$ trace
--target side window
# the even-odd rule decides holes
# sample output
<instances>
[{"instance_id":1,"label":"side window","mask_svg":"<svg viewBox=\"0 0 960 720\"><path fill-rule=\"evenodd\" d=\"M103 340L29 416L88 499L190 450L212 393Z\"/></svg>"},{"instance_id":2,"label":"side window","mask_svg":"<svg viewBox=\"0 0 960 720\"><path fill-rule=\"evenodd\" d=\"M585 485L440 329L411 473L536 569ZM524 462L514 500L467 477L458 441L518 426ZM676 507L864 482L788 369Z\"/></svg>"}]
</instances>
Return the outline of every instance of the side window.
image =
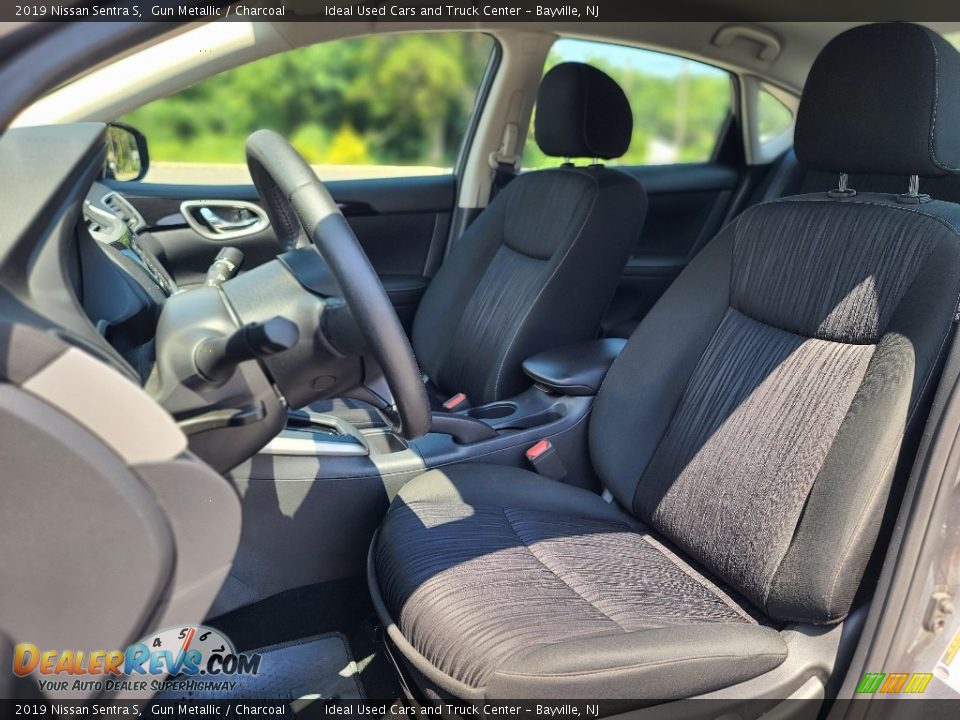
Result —
<instances>
[{"instance_id":1,"label":"side window","mask_svg":"<svg viewBox=\"0 0 960 720\"><path fill-rule=\"evenodd\" d=\"M761 146L776 139L790 128L793 123L793 112L780 100L767 90L762 87L758 90L757 99L757 130Z\"/></svg>"},{"instance_id":2,"label":"side window","mask_svg":"<svg viewBox=\"0 0 960 720\"><path fill-rule=\"evenodd\" d=\"M250 183L244 157L244 138L255 129L270 128L286 136L325 180L444 174L452 173L495 40L481 33L448 32L366 37L333 41L291 50L219 74L165 98L156 100L119 119L146 134L152 163L144 182L218 184Z\"/></svg>"},{"instance_id":3,"label":"side window","mask_svg":"<svg viewBox=\"0 0 960 720\"><path fill-rule=\"evenodd\" d=\"M546 61L545 72L560 62L575 61L588 63L604 71L620 84L630 101L634 118L633 138L625 157L607 163L611 165L644 165L707 162L711 160L724 124L731 111L731 81L728 73L708 65L669 54L610 44L562 38L553 45ZM536 145L531 126L524 149L523 166L530 169L556 166L556 160L544 156Z\"/></svg>"}]
</instances>

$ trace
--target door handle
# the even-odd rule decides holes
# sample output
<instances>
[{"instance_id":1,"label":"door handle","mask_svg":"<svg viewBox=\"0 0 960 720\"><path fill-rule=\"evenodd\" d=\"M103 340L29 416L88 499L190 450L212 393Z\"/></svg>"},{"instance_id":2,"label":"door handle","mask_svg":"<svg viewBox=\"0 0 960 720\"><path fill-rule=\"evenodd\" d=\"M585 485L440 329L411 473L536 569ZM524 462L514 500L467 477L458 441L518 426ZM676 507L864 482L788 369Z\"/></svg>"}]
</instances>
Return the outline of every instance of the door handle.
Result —
<instances>
[{"instance_id":1,"label":"door handle","mask_svg":"<svg viewBox=\"0 0 960 720\"><path fill-rule=\"evenodd\" d=\"M232 220L228 220L222 217L209 207L205 206L198 209L200 215L214 231L223 232L228 232L234 230L241 230L250 227L258 222L259 218L245 211L238 212L239 219Z\"/></svg>"},{"instance_id":2,"label":"door handle","mask_svg":"<svg viewBox=\"0 0 960 720\"><path fill-rule=\"evenodd\" d=\"M270 224L265 211L254 203L237 200L189 200L183 202L180 207L181 213L189 226L201 236L215 240L225 240L254 234L265 230Z\"/></svg>"}]
</instances>

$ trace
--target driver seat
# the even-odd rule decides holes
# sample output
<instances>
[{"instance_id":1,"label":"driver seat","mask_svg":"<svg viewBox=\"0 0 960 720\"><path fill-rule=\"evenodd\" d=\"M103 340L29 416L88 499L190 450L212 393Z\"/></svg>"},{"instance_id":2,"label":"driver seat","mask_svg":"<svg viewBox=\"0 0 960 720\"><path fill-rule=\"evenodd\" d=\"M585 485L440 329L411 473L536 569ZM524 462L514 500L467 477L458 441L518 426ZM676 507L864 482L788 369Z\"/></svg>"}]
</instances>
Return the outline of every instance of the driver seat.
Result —
<instances>
[{"instance_id":1,"label":"driver seat","mask_svg":"<svg viewBox=\"0 0 960 720\"><path fill-rule=\"evenodd\" d=\"M569 62L555 66L544 77L538 91L535 136L540 149L548 156L567 158L588 157L595 161L585 168L566 161L561 167L521 174L502 189L456 243L428 287L414 318L411 343L426 380L433 409L441 410L445 400L462 391L474 406L517 394L531 385L521 368L523 360L541 351L595 337L629 254L640 235L648 204L643 186L630 175L599 165L597 160L621 157L630 146L633 124L631 108L620 86L604 72L583 63ZM340 399L313 404L312 411L332 412L361 426L382 421L369 405L358 400Z\"/></svg>"},{"instance_id":2,"label":"driver seat","mask_svg":"<svg viewBox=\"0 0 960 720\"><path fill-rule=\"evenodd\" d=\"M619 709L720 691L747 681L769 688L776 668L782 684L795 640L842 621L850 612L885 519L892 516L940 370L960 290L960 206L927 198L836 191L777 200L753 207L724 229L685 270L639 326L604 381L589 423L591 461L614 501L518 468L469 464L428 472L403 487L388 511L370 553L370 588L389 637L423 694L472 700L523 697L625 699ZM852 29L827 44L809 74L796 126L796 152L803 162L819 170L903 176L939 176L960 169L960 55L939 36L916 24L879 24ZM808 678L797 670L794 689Z\"/></svg>"}]
</instances>

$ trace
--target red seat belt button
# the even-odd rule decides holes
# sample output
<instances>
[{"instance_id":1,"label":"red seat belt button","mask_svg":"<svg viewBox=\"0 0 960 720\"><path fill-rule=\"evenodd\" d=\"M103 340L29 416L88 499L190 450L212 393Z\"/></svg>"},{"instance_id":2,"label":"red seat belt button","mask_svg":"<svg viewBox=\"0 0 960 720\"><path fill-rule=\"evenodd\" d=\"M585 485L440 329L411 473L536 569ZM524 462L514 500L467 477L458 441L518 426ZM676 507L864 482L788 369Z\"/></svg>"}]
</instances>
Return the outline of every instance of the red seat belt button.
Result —
<instances>
[{"instance_id":1,"label":"red seat belt button","mask_svg":"<svg viewBox=\"0 0 960 720\"><path fill-rule=\"evenodd\" d=\"M468 399L465 393L461 392L451 397L443 403L443 408L449 412L455 412L459 410L464 409L469 405Z\"/></svg>"},{"instance_id":2,"label":"red seat belt button","mask_svg":"<svg viewBox=\"0 0 960 720\"><path fill-rule=\"evenodd\" d=\"M525 451L525 456L537 473L552 479L559 480L567 476L566 469L559 454L548 439L542 439Z\"/></svg>"},{"instance_id":3,"label":"red seat belt button","mask_svg":"<svg viewBox=\"0 0 960 720\"><path fill-rule=\"evenodd\" d=\"M542 439L526 451L526 458L532 462L553 447L548 439Z\"/></svg>"}]
</instances>

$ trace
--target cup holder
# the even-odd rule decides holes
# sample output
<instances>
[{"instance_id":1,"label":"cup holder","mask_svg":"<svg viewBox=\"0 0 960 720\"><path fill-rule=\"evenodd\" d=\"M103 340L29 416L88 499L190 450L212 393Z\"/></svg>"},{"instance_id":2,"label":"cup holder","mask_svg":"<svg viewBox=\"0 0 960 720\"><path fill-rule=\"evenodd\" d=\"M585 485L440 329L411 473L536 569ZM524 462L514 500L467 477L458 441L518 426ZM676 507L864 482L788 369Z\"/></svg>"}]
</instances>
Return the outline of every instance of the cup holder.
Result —
<instances>
[{"instance_id":1,"label":"cup holder","mask_svg":"<svg viewBox=\"0 0 960 720\"><path fill-rule=\"evenodd\" d=\"M496 427L501 430L525 430L546 425L561 419L565 414L552 408L517 418L515 421L508 421Z\"/></svg>"},{"instance_id":2,"label":"cup holder","mask_svg":"<svg viewBox=\"0 0 960 720\"><path fill-rule=\"evenodd\" d=\"M517 404L509 402L500 402L469 409L467 413L469 416L479 420L495 420L505 418L513 414L517 409Z\"/></svg>"}]
</instances>

